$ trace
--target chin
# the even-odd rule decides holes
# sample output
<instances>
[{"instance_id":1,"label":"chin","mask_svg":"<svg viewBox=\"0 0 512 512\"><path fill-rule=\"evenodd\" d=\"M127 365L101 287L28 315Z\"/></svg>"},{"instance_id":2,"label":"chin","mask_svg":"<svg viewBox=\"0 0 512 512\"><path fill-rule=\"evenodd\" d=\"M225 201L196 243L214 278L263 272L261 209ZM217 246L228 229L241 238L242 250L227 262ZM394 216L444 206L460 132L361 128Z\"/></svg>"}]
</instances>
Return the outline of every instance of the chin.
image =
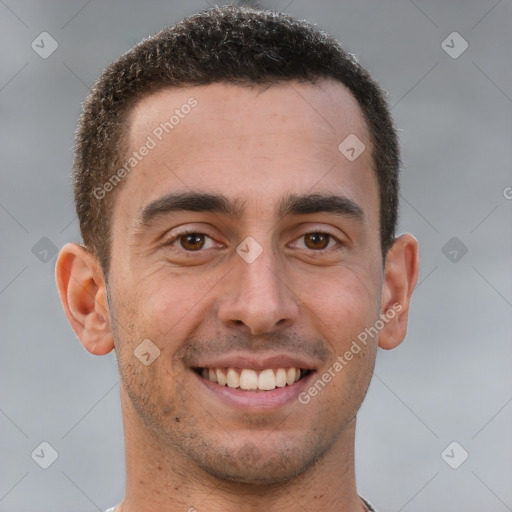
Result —
<instances>
[{"instance_id":1,"label":"chin","mask_svg":"<svg viewBox=\"0 0 512 512\"><path fill-rule=\"evenodd\" d=\"M248 442L237 449L233 448L223 448L218 446L208 453L205 449L198 458L196 454L191 454L197 465L204 471L217 479L227 482L244 485L257 486L269 486L285 484L300 476L313 466L329 448L328 446L323 447L303 446L292 445L284 446L284 443L272 448L267 446L264 450L252 442Z\"/></svg>"}]
</instances>

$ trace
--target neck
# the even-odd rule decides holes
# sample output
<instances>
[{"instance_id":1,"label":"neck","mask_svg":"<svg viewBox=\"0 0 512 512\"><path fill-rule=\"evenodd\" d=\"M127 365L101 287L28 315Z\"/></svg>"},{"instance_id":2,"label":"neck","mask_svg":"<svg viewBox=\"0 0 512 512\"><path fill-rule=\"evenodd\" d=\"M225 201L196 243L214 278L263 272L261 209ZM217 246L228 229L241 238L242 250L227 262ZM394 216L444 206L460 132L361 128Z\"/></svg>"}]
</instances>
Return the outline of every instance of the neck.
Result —
<instances>
[{"instance_id":1,"label":"neck","mask_svg":"<svg viewBox=\"0 0 512 512\"><path fill-rule=\"evenodd\" d=\"M355 480L354 459L354 449L356 417L345 427L334 444L311 468L288 482L271 485L243 484L220 480L204 471L173 446L167 444L144 424L127 399L122 397L125 436L126 466L126 491L124 500L115 512L150 512L156 510L164 512L186 511L193 512L261 512L270 510L295 511L302 508L300 504L307 504L307 512L361 512L366 509L358 497Z\"/></svg>"}]
</instances>

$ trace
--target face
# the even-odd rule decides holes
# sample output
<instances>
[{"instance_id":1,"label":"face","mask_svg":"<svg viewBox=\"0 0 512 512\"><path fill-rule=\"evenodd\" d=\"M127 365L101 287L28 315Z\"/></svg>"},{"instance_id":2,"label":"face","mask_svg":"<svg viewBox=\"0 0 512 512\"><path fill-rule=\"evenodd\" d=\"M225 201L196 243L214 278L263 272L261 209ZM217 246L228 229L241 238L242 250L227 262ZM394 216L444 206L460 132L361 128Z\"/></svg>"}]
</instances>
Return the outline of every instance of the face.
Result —
<instances>
[{"instance_id":1,"label":"face","mask_svg":"<svg viewBox=\"0 0 512 512\"><path fill-rule=\"evenodd\" d=\"M161 91L142 100L130 114L129 152L138 151L137 162L117 193L113 215L111 264L108 278L113 329L123 387L133 412L162 446L212 475L232 481L266 483L286 481L308 469L337 442L354 417L367 391L375 360L377 338L372 339L338 371L332 369L338 357L345 354L359 334L379 319L383 275L379 235L379 204L377 183L372 170L369 135L356 101L342 85L325 79L314 85L291 82L262 89L223 84ZM337 147L352 133L367 147L358 158L349 160ZM307 401L304 394L330 369L331 378ZM145 339L144 356L145 365L133 353Z\"/></svg>"}]
</instances>

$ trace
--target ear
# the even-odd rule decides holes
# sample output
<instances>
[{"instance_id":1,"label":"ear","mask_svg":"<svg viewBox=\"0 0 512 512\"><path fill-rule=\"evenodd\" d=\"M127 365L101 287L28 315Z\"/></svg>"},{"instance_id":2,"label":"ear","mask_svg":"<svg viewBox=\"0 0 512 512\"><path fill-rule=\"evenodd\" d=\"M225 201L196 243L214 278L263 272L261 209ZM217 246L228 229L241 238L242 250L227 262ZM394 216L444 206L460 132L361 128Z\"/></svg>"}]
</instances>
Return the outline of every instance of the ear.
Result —
<instances>
[{"instance_id":1,"label":"ear","mask_svg":"<svg viewBox=\"0 0 512 512\"><path fill-rule=\"evenodd\" d=\"M109 353L114 347L114 340L111 332L110 315L107 299L106 285L101 267L96 257L84 247L74 243L68 243L61 250L57 259L55 276L61 301L69 322L74 331L89 352L96 355L103 355Z\"/></svg>"},{"instance_id":2,"label":"ear","mask_svg":"<svg viewBox=\"0 0 512 512\"><path fill-rule=\"evenodd\" d=\"M385 324L379 335L379 347L388 350L396 347L402 342L406 335L409 306L412 294L417 282L419 271L419 252L418 243L415 237L408 233L402 235L395 240L386 257L381 303L381 317Z\"/></svg>"}]
</instances>

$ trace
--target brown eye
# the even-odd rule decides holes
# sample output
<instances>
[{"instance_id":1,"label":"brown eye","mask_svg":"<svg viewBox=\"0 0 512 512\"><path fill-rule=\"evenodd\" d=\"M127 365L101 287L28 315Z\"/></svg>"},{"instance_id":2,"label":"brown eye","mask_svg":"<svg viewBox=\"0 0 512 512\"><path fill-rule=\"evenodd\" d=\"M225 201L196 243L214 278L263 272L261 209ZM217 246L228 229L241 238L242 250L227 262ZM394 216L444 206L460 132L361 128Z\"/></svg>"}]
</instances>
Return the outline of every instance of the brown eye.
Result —
<instances>
[{"instance_id":1,"label":"brown eye","mask_svg":"<svg viewBox=\"0 0 512 512\"><path fill-rule=\"evenodd\" d=\"M304 235L304 239L306 247L310 249L316 250L320 250L324 249L329 245L329 241L332 237L331 235L324 233L309 233L311 234Z\"/></svg>"},{"instance_id":2,"label":"brown eye","mask_svg":"<svg viewBox=\"0 0 512 512\"><path fill-rule=\"evenodd\" d=\"M212 249L219 246L214 239L205 233L190 230L175 234L170 240L169 240L162 245L165 247L170 247L174 252L185 253L190 253L195 252L199 254L205 252L209 249Z\"/></svg>"},{"instance_id":3,"label":"brown eye","mask_svg":"<svg viewBox=\"0 0 512 512\"><path fill-rule=\"evenodd\" d=\"M183 249L190 251L194 251L202 249L204 245L205 241L205 235L198 233L191 233L183 235L179 236L180 244Z\"/></svg>"}]
</instances>

